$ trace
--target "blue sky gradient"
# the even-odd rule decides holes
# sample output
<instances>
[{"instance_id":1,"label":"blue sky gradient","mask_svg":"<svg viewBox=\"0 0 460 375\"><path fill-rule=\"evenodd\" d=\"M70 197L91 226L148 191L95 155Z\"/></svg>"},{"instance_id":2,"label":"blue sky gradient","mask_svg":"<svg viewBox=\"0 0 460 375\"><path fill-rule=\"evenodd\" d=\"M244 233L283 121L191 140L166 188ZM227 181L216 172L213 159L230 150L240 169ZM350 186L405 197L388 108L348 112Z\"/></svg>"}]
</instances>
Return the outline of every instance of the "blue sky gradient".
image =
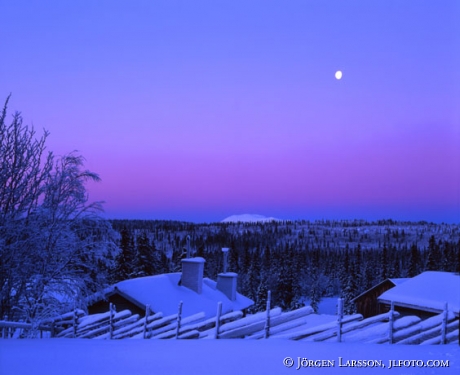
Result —
<instances>
[{"instance_id":1,"label":"blue sky gradient","mask_svg":"<svg viewBox=\"0 0 460 375\"><path fill-rule=\"evenodd\" d=\"M92 200L105 200L106 216L115 217L216 221L237 213L259 213L284 219L349 218L418 220L460 222L460 1L313 1L309 0L277 1L22 1L4 1L0 5L3 57L0 66L0 97L11 93L10 110L22 110L25 122L50 131L48 147L59 155L77 149L87 158L87 166L101 175L102 183L89 186ZM340 81L333 78L337 69L344 72Z\"/></svg>"}]
</instances>

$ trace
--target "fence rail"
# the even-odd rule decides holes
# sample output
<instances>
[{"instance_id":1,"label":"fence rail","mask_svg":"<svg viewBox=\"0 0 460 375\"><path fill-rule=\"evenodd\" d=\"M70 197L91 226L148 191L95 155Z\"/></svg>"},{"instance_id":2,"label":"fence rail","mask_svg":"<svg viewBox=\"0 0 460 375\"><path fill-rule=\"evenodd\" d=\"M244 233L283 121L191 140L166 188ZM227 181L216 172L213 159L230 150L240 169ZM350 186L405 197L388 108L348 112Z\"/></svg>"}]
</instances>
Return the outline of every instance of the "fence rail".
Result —
<instances>
[{"instance_id":1,"label":"fence rail","mask_svg":"<svg viewBox=\"0 0 460 375\"><path fill-rule=\"evenodd\" d=\"M29 331L33 330L38 331L41 338L43 338L43 332L50 332L50 336L53 337L55 330L53 326L49 326L40 324L36 327L30 323L16 322L4 321L0 321L1 337L5 339L14 338L17 332L26 330Z\"/></svg>"},{"instance_id":2,"label":"fence rail","mask_svg":"<svg viewBox=\"0 0 460 375\"><path fill-rule=\"evenodd\" d=\"M279 307L271 308L268 301L266 311L246 316L240 311L222 314L222 306L218 303L216 317L206 318L204 312L184 317L182 313L182 301L179 305L177 314L165 316L160 312L153 313L148 305L144 317L127 310L116 312L112 303L108 312L86 316L81 309L42 322L36 327L29 323L0 321L0 327L3 338L20 337L15 331L39 329L41 338L44 332L49 331L51 337L66 338L121 339L131 338L154 339L186 339L209 338L219 339L238 338L258 339L269 338L283 338L307 341L323 341L404 344L446 344L456 342L459 336L459 319L446 307L442 313L422 321L418 316L402 316L392 307L389 312L365 319L360 314L344 315L340 307L344 305L339 298L337 321L313 326L307 320L315 311L309 306L284 313Z\"/></svg>"}]
</instances>

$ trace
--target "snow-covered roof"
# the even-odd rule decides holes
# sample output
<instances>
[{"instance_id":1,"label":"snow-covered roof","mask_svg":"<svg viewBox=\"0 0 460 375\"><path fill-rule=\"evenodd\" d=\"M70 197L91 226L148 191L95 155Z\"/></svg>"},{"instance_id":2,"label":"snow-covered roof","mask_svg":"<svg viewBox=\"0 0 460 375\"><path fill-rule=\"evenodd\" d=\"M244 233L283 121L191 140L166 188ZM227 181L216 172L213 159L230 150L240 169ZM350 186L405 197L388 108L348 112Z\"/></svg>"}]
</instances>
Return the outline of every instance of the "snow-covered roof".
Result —
<instances>
[{"instance_id":1,"label":"snow-covered roof","mask_svg":"<svg viewBox=\"0 0 460 375\"><path fill-rule=\"evenodd\" d=\"M218 302L222 302L222 313L226 313L231 311L242 310L252 305L254 302L250 299L236 292L236 300L232 301L223 293L216 288L217 283L207 278L203 279L202 293L199 294L184 286L178 285L181 277L181 273L171 273L159 275L143 277L122 281L115 284L104 293L107 295L118 292L143 309L146 305L150 305L151 310L155 312L161 312L165 315L177 314L179 302L183 301L182 312L183 316L188 316L200 312L204 312L207 318L215 316L217 312L217 306Z\"/></svg>"},{"instance_id":2,"label":"snow-covered roof","mask_svg":"<svg viewBox=\"0 0 460 375\"><path fill-rule=\"evenodd\" d=\"M411 279L409 278L390 278L388 279L396 285L399 285Z\"/></svg>"},{"instance_id":3,"label":"snow-covered roof","mask_svg":"<svg viewBox=\"0 0 460 375\"><path fill-rule=\"evenodd\" d=\"M400 284L382 294L378 299L379 302L389 303L392 301L398 306L408 307L426 311L439 312L443 310L446 302L448 303L448 309L452 311L458 315L460 308L460 275L453 273L433 271L427 271Z\"/></svg>"}]
</instances>

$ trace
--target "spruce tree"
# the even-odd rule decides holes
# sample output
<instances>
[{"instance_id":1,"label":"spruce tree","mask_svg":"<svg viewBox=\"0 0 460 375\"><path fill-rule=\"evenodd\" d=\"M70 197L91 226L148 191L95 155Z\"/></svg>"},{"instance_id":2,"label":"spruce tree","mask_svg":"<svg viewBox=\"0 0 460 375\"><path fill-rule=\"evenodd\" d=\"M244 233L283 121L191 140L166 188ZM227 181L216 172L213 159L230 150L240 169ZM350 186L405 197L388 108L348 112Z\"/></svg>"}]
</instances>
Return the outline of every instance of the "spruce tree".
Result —
<instances>
[{"instance_id":1,"label":"spruce tree","mask_svg":"<svg viewBox=\"0 0 460 375\"><path fill-rule=\"evenodd\" d=\"M420 257L418 249L416 244L413 244L410 249L410 260L408 274L409 277L414 277L419 274L419 269Z\"/></svg>"},{"instance_id":2,"label":"spruce tree","mask_svg":"<svg viewBox=\"0 0 460 375\"><path fill-rule=\"evenodd\" d=\"M456 253L455 260L456 258L455 265L455 272L458 274L460 274L460 239L455 246L455 255Z\"/></svg>"},{"instance_id":3,"label":"spruce tree","mask_svg":"<svg viewBox=\"0 0 460 375\"><path fill-rule=\"evenodd\" d=\"M354 268L355 282L357 291L360 292L364 291L363 281L364 277L362 267L362 256L361 245L362 244L358 243L354 256L355 260Z\"/></svg>"},{"instance_id":4,"label":"spruce tree","mask_svg":"<svg viewBox=\"0 0 460 375\"><path fill-rule=\"evenodd\" d=\"M428 253L428 258L426 266L426 270L430 270L434 271L439 269L439 265L441 256L440 255L439 246L436 242L434 235L432 235L429 240Z\"/></svg>"},{"instance_id":5,"label":"spruce tree","mask_svg":"<svg viewBox=\"0 0 460 375\"><path fill-rule=\"evenodd\" d=\"M266 307L268 291L267 281L265 279L261 279L256 292L255 303L253 310L256 312L265 311Z\"/></svg>"},{"instance_id":6,"label":"spruce tree","mask_svg":"<svg viewBox=\"0 0 460 375\"><path fill-rule=\"evenodd\" d=\"M280 266L278 276L276 291L276 301L283 310L291 310L295 298L293 285L294 281L293 266L292 259L289 253L289 248L286 244L286 250L280 252L277 256Z\"/></svg>"},{"instance_id":7,"label":"spruce tree","mask_svg":"<svg viewBox=\"0 0 460 375\"><path fill-rule=\"evenodd\" d=\"M350 269L348 275L343 292L342 298L344 299L344 314L352 314L356 312L356 308L354 302L351 300L357 296L357 291L356 278L354 274L354 265L350 263Z\"/></svg>"},{"instance_id":8,"label":"spruce tree","mask_svg":"<svg viewBox=\"0 0 460 375\"><path fill-rule=\"evenodd\" d=\"M388 270L389 266L388 261L388 250L386 242L385 242L383 246L381 260L381 279L384 280L388 278Z\"/></svg>"},{"instance_id":9,"label":"spruce tree","mask_svg":"<svg viewBox=\"0 0 460 375\"><path fill-rule=\"evenodd\" d=\"M310 290L309 295L310 305L313 309L315 313L318 313L318 306L321 300L321 286L319 282L319 279L318 270L314 270L312 273Z\"/></svg>"},{"instance_id":10,"label":"spruce tree","mask_svg":"<svg viewBox=\"0 0 460 375\"><path fill-rule=\"evenodd\" d=\"M151 245L148 237L146 231L143 231L142 234L137 236L137 256L135 259L135 267L134 272L137 277L153 275L156 273L156 269L158 266L155 259L152 245Z\"/></svg>"},{"instance_id":11,"label":"spruce tree","mask_svg":"<svg viewBox=\"0 0 460 375\"><path fill-rule=\"evenodd\" d=\"M135 277L135 260L136 256L133 238L131 232L125 227L121 232L121 237L119 246L121 250L116 259L116 264L114 272L113 278L116 282L126 280Z\"/></svg>"}]
</instances>

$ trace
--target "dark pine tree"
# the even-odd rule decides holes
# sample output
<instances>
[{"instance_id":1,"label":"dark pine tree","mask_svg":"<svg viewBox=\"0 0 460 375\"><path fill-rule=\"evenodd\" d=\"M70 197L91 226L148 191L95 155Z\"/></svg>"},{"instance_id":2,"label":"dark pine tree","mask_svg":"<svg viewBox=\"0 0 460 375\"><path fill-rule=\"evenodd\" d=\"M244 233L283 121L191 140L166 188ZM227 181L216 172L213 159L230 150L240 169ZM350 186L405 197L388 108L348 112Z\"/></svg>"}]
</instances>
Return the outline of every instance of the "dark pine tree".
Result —
<instances>
[{"instance_id":1,"label":"dark pine tree","mask_svg":"<svg viewBox=\"0 0 460 375\"><path fill-rule=\"evenodd\" d=\"M455 246L455 252L456 256L454 258L456 259L455 263L455 272L458 274L460 274L460 239Z\"/></svg>"},{"instance_id":2,"label":"dark pine tree","mask_svg":"<svg viewBox=\"0 0 460 375\"><path fill-rule=\"evenodd\" d=\"M389 265L388 256L388 250L386 242L385 242L383 246L381 260L381 279L384 280L388 278Z\"/></svg>"},{"instance_id":3,"label":"dark pine tree","mask_svg":"<svg viewBox=\"0 0 460 375\"><path fill-rule=\"evenodd\" d=\"M439 246L436 242L434 235L432 235L429 240L428 251L428 258L426 266L426 270L429 270L434 271L439 270L440 266L441 256L439 248Z\"/></svg>"},{"instance_id":4,"label":"dark pine tree","mask_svg":"<svg viewBox=\"0 0 460 375\"><path fill-rule=\"evenodd\" d=\"M156 274L157 268L156 260L154 254L154 249L150 243L149 239L145 230L141 234L137 236L137 256L135 260L136 265L134 271L137 277L148 276Z\"/></svg>"},{"instance_id":5,"label":"dark pine tree","mask_svg":"<svg viewBox=\"0 0 460 375\"><path fill-rule=\"evenodd\" d=\"M420 273L419 267L420 261L420 255L416 244L412 244L412 245L410 249L410 260L408 272L408 276L410 277L414 277Z\"/></svg>"},{"instance_id":6,"label":"dark pine tree","mask_svg":"<svg viewBox=\"0 0 460 375\"><path fill-rule=\"evenodd\" d=\"M362 244L358 243L354 256L355 261L354 264L354 271L356 290L359 293L365 290L364 281L364 275L362 265L362 250L361 245Z\"/></svg>"},{"instance_id":7,"label":"dark pine tree","mask_svg":"<svg viewBox=\"0 0 460 375\"><path fill-rule=\"evenodd\" d=\"M255 301L257 298L257 290L260 284L260 269L261 271L260 262L260 257L256 254L250 254L250 263L246 279L246 296L251 299Z\"/></svg>"},{"instance_id":8,"label":"dark pine tree","mask_svg":"<svg viewBox=\"0 0 460 375\"><path fill-rule=\"evenodd\" d=\"M284 310L290 310L294 303L295 303L294 298L295 298L293 285L294 281L293 263L292 258L289 253L290 248L286 244L286 251L281 251L277 255L279 267L278 279L276 289L276 303Z\"/></svg>"},{"instance_id":9,"label":"dark pine tree","mask_svg":"<svg viewBox=\"0 0 460 375\"><path fill-rule=\"evenodd\" d=\"M348 244L347 243L344 254L341 256L342 260L342 267L340 267L339 272L339 280L341 292L342 294L344 290L347 283L350 269L349 248Z\"/></svg>"},{"instance_id":10,"label":"dark pine tree","mask_svg":"<svg viewBox=\"0 0 460 375\"><path fill-rule=\"evenodd\" d=\"M116 263L113 276L113 280L116 282L125 280L131 278L135 276L135 260L136 256L134 242L131 232L125 227L121 232L121 237L119 246L121 250L115 260Z\"/></svg>"},{"instance_id":11,"label":"dark pine tree","mask_svg":"<svg viewBox=\"0 0 460 375\"><path fill-rule=\"evenodd\" d=\"M266 309L267 298L268 292L267 280L265 279L261 279L260 283L257 289L256 294L254 309L253 308L254 312L256 312L265 311Z\"/></svg>"},{"instance_id":12,"label":"dark pine tree","mask_svg":"<svg viewBox=\"0 0 460 375\"><path fill-rule=\"evenodd\" d=\"M357 296L357 287L354 266L356 266L352 263L350 263L350 267L348 275L343 292L342 298L344 299L344 314L352 314L356 312L356 308L354 302L351 300Z\"/></svg>"},{"instance_id":13,"label":"dark pine tree","mask_svg":"<svg viewBox=\"0 0 460 375\"><path fill-rule=\"evenodd\" d=\"M322 289L319 280L318 270L314 270L312 273L311 278L310 292L309 293L310 305L313 309L316 314L318 311L318 306L321 300L321 293Z\"/></svg>"},{"instance_id":14,"label":"dark pine tree","mask_svg":"<svg viewBox=\"0 0 460 375\"><path fill-rule=\"evenodd\" d=\"M231 242L231 246L229 252L228 260L229 264L228 265L231 272L239 273L239 261L238 252L235 246L235 242L233 239Z\"/></svg>"}]
</instances>

